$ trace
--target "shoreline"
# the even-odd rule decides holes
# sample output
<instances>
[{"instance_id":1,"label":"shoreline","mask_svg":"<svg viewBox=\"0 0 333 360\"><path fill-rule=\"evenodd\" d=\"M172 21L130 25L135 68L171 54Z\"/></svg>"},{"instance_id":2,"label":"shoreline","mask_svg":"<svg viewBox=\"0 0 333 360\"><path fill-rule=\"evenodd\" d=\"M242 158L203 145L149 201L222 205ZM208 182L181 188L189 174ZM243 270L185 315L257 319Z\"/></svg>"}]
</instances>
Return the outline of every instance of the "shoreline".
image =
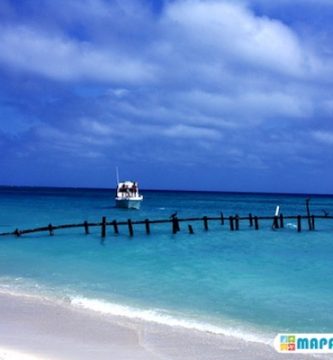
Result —
<instances>
[{"instance_id":1,"label":"shoreline","mask_svg":"<svg viewBox=\"0 0 333 360\"><path fill-rule=\"evenodd\" d=\"M77 308L73 305L36 297L17 294L5 294L0 292L0 360L74 360L78 359L87 360L93 358L100 360L113 359L120 360L124 359L139 360L178 360L213 360L218 359L239 360L312 359L307 355L290 355L278 354L271 346L260 343L250 342L229 336L213 334L202 331L188 329L176 326L163 325L141 320L101 314L95 311ZM315 359L326 359L324 355Z\"/></svg>"}]
</instances>

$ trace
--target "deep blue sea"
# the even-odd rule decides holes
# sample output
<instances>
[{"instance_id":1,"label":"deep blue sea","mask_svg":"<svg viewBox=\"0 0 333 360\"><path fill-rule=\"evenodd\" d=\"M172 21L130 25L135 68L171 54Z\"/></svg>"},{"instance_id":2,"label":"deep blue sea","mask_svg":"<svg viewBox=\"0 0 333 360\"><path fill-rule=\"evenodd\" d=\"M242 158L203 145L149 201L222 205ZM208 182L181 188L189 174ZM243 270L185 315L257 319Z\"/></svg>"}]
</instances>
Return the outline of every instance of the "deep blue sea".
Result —
<instances>
[{"instance_id":1,"label":"deep blue sea","mask_svg":"<svg viewBox=\"0 0 333 360\"><path fill-rule=\"evenodd\" d=\"M142 225L134 227L135 237L129 238L127 227L120 227L120 235L114 235L112 227L107 228L107 238L102 242L99 228L93 228L90 235L85 235L82 228L59 230L51 237L46 233L26 235L19 237L0 237L0 292L16 292L60 299L80 307L107 313L219 333L236 335L242 338L268 342L279 332L333 332L333 220L322 220L316 222L316 231L309 232L304 220L302 233L296 232L295 221L285 221L285 229L272 230L270 221L260 222L260 230L256 231L246 222L241 222L239 231L230 232L227 221L224 226L218 221L209 223L210 231L204 231L202 222L192 222L195 234L188 234L187 225L182 223L180 232L173 236L170 224L153 225L149 236ZM176 210L179 218L185 217L218 216L222 212L226 215L273 215L278 204L284 215L306 215L305 195L243 194L219 193L143 191L144 199L141 210L118 209L114 207L114 190L31 188L19 188L1 187L0 192L0 232L43 226L51 223L55 225L87 221L100 222L103 215L109 220L167 219ZM333 215L333 196L312 196L310 203L312 213L322 215L324 209Z\"/></svg>"}]
</instances>

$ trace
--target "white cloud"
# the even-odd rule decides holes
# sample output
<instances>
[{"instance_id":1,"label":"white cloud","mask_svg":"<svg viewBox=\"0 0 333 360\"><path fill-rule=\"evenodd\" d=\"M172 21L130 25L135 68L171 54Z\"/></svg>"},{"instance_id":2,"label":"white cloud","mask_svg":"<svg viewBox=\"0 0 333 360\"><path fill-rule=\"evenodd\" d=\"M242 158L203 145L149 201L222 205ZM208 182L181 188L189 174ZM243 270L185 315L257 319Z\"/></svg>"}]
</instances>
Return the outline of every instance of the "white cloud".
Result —
<instances>
[{"instance_id":1,"label":"white cloud","mask_svg":"<svg viewBox=\"0 0 333 360\"><path fill-rule=\"evenodd\" d=\"M333 114L333 99L327 99L329 100L324 100L322 104L322 108L323 107L325 111L327 111L330 116L332 116Z\"/></svg>"},{"instance_id":2,"label":"white cloud","mask_svg":"<svg viewBox=\"0 0 333 360\"><path fill-rule=\"evenodd\" d=\"M102 136L100 137L109 136L115 133L111 126L96 120L90 119L84 118L86 119L81 119L81 125L85 132L91 133L95 136Z\"/></svg>"},{"instance_id":3,"label":"white cloud","mask_svg":"<svg viewBox=\"0 0 333 360\"><path fill-rule=\"evenodd\" d=\"M176 138L191 138L198 139L196 138L204 139L217 140L221 139L221 137L220 133L216 130L208 128L190 126L186 125L178 124L180 125L175 125L165 129L163 132L165 135Z\"/></svg>"},{"instance_id":4,"label":"white cloud","mask_svg":"<svg viewBox=\"0 0 333 360\"><path fill-rule=\"evenodd\" d=\"M316 6L326 5L329 6L333 6L333 4L332 0L293 0L292 4L293 3L299 5L297 6L304 4L310 4ZM270 2L270 4L269 5L273 7L284 6L285 4L290 5L292 1L288 0L280 0L277 2ZM259 3L267 4L267 0L237 0L240 2L248 4ZM233 2L236 0L230 0L229 1Z\"/></svg>"},{"instance_id":5,"label":"white cloud","mask_svg":"<svg viewBox=\"0 0 333 360\"><path fill-rule=\"evenodd\" d=\"M153 80L165 83L171 81L176 87L181 80L210 84L231 82L236 70L241 72L248 71L272 72L289 77L298 77L307 78L324 74L332 74L333 67L330 60L323 60L311 50L305 44L291 28L279 21L262 16L257 16L241 2L209 0L183 0L167 3L159 19L153 18L146 8L135 1L118 2L111 5L104 1L85 0L84 2L72 1L64 5L64 10L58 10L59 23L64 22L69 26L71 19L76 23L81 15L88 22L89 42L80 41L68 36L64 36L61 29L51 34L27 25L0 28L0 62L22 70L31 71L58 80L95 80L103 82L148 83Z\"/></svg>"},{"instance_id":6,"label":"white cloud","mask_svg":"<svg viewBox=\"0 0 333 360\"><path fill-rule=\"evenodd\" d=\"M199 90L187 92L178 96L177 100L180 104L184 104L195 109L202 114L211 114L210 119L207 117L207 123L214 124L222 128L231 128L235 126L241 126L253 124L258 124L273 117L280 116L285 116L293 118L308 117L312 115L313 110L312 101L302 94L285 91L265 91L259 88L253 88L248 91L232 94L211 93ZM221 114L217 121L217 114ZM200 115L196 117L200 120Z\"/></svg>"},{"instance_id":7,"label":"white cloud","mask_svg":"<svg viewBox=\"0 0 333 360\"><path fill-rule=\"evenodd\" d=\"M279 92L263 92L255 91L244 95L239 99L239 103L243 109L248 111L252 116L256 115L260 119L267 119L278 116L286 116L290 118L308 117L312 115L312 104L310 99L302 99L299 94L291 94Z\"/></svg>"},{"instance_id":8,"label":"white cloud","mask_svg":"<svg viewBox=\"0 0 333 360\"><path fill-rule=\"evenodd\" d=\"M148 64L139 59L134 59L130 55L122 54L116 49L102 49L96 48L91 44L74 40L69 38L40 33L30 28L24 27L2 27L0 30L0 62L4 63L12 67L46 76L58 80L95 80L103 82L107 81L118 82L130 82L151 81L154 76L154 68Z\"/></svg>"},{"instance_id":9,"label":"white cloud","mask_svg":"<svg viewBox=\"0 0 333 360\"><path fill-rule=\"evenodd\" d=\"M106 93L106 95L114 96L120 98L126 97L129 93L130 93L128 89L122 88L117 88L115 89L109 89Z\"/></svg>"},{"instance_id":10,"label":"white cloud","mask_svg":"<svg viewBox=\"0 0 333 360\"><path fill-rule=\"evenodd\" d=\"M234 4L224 1L213 1L186 0L172 3L167 10L166 18L169 22L169 26L173 26L181 39L186 35L189 42L198 49L207 49L207 59L221 57L222 63L224 57L231 58L233 62L238 63L244 62L256 66L265 67L281 73L298 76L305 72L308 65L302 46L296 34L281 22L264 17L255 16L252 12L239 4Z\"/></svg>"},{"instance_id":11,"label":"white cloud","mask_svg":"<svg viewBox=\"0 0 333 360\"><path fill-rule=\"evenodd\" d=\"M197 145L200 140L210 144L223 138L223 151L227 151L227 145L234 149L248 141L245 129L264 129L260 136L282 122L285 127L290 119L300 119L312 117L317 106L327 113L333 110L330 102L321 107L322 83L332 81L331 60L322 58L307 46L308 42L289 26L275 19L257 15L241 2L226 0L182 0L166 2L164 10L155 17L144 10L136 12L141 3L136 1L113 2L86 0L65 2L57 15L57 19L64 17L52 30L41 31L31 25L0 27L0 63L22 71L28 71L53 79L79 83L86 80L101 83L94 98L87 95L77 103L73 118L69 105L61 114L65 116L60 122L79 125L70 127L77 132L71 136L67 130L58 133L53 129L41 129L39 135L60 147L64 144L80 149L111 146L119 142L144 143L146 138L175 143L185 142ZM79 30L76 36L69 31L72 17ZM80 101L84 102L87 115L78 108ZM80 34L80 21L89 23ZM317 140L326 136L316 134ZM240 134L238 138L233 137L234 133ZM246 142L239 141L243 135ZM293 139L289 143L294 147Z\"/></svg>"},{"instance_id":12,"label":"white cloud","mask_svg":"<svg viewBox=\"0 0 333 360\"><path fill-rule=\"evenodd\" d=\"M80 129L77 132L67 131L47 125L35 127L36 141L30 150L34 150L36 146L40 146L47 151L52 150L57 152L60 154L69 154L75 157L80 157L95 158L104 156L102 149L104 146L113 144L113 139L98 136L93 133L88 133Z\"/></svg>"},{"instance_id":13,"label":"white cloud","mask_svg":"<svg viewBox=\"0 0 333 360\"><path fill-rule=\"evenodd\" d=\"M315 139L321 143L327 144L329 145L333 145L333 132L331 131L327 131L317 130L319 131L314 131L312 134Z\"/></svg>"}]
</instances>

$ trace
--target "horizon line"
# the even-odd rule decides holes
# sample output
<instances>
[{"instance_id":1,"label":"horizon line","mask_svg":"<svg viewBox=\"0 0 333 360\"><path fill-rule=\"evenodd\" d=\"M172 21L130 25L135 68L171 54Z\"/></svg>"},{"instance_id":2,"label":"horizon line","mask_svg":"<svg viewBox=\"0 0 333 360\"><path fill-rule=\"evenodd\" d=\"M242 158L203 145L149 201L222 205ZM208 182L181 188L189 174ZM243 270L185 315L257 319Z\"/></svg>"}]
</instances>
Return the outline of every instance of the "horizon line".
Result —
<instances>
[{"instance_id":1,"label":"horizon line","mask_svg":"<svg viewBox=\"0 0 333 360\"><path fill-rule=\"evenodd\" d=\"M281 192L259 191L247 191L231 190L227 191L221 190L197 190L175 189L155 189L141 188L140 191L145 191L171 192L176 192L199 193L209 193L232 194L242 194L265 195L278 195L301 196L333 196L333 193L307 193L301 192L297 193L293 192ZM4 188L31 189L47 189L70 190L94 190L101 191L114 190L117 188L93 187L58 186L34 185L0 185L0 189Z\"/></svg>"}]
</instances>

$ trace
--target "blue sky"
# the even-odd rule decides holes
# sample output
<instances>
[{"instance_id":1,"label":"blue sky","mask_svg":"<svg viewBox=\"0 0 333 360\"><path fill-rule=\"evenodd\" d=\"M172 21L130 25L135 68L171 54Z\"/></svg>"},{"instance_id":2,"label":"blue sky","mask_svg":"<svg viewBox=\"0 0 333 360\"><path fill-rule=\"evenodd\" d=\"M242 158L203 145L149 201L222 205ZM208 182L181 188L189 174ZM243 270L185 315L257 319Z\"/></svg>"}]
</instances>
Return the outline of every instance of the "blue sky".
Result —
<instances>
[{"instance_id":1,"label":"blue sky","mask_svg":"<svg viewBox=\"0 0 333 360\"><path fill-rule=\"evenodd\" d=\"M89 187L113 187L115 182L115 167L119 166L122 178L137 179L143 188L204 190L333 193L333 42L333 1L329 0L247 0L57 0L0 0L0 184Z\"/></svg>"}]
</instances>

